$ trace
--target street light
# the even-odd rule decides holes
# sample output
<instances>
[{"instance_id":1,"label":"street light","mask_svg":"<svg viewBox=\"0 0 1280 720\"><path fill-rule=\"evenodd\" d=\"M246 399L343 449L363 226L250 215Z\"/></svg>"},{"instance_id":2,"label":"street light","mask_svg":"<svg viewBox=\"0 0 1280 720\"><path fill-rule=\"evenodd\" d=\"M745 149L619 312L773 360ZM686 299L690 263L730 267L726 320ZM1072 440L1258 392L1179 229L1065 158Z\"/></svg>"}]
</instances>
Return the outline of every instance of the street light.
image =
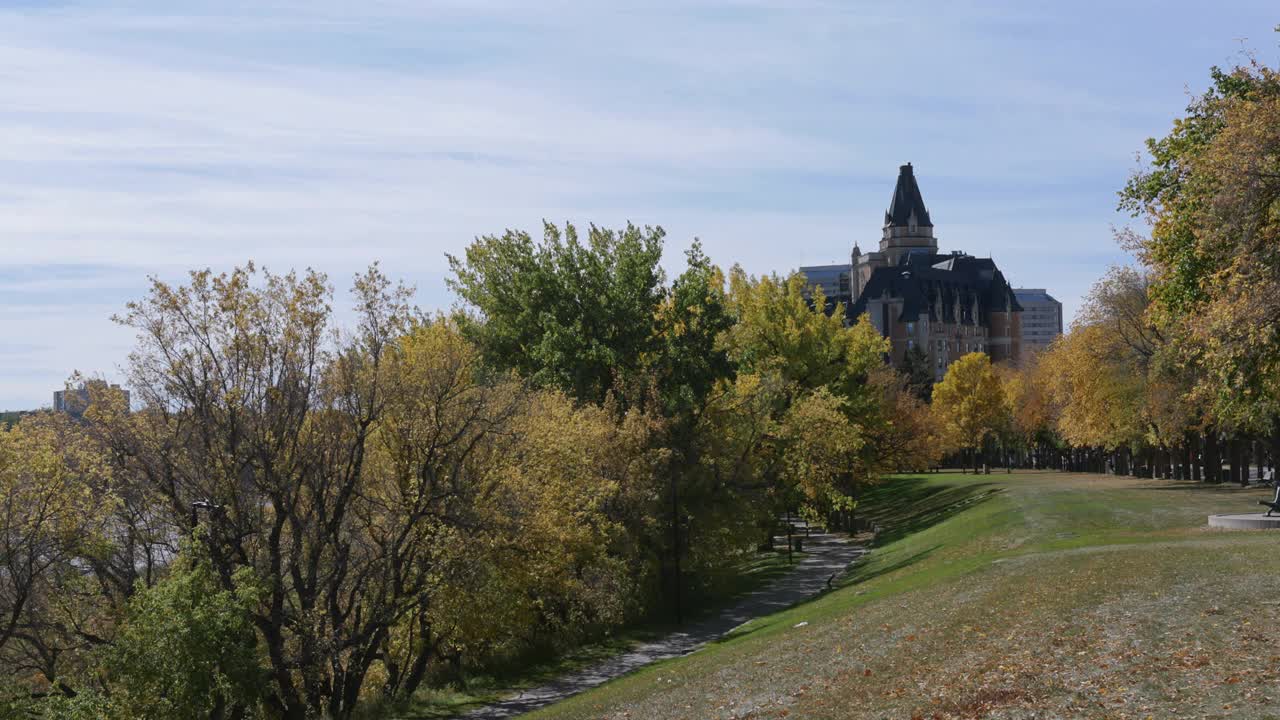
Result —
<instances>
[{"instance_id":1,"label":"street light","mask_svg":"<svg viewBox=\"0 0 1280 720\"><path fill-rule=\"evenodd\" d=\"M206 510L213 513L221 510L221 506L213 503L207 500L200 500L191 503L191 517L193 530L198 524L198 510Z\"/></svg>"}]
</instances>

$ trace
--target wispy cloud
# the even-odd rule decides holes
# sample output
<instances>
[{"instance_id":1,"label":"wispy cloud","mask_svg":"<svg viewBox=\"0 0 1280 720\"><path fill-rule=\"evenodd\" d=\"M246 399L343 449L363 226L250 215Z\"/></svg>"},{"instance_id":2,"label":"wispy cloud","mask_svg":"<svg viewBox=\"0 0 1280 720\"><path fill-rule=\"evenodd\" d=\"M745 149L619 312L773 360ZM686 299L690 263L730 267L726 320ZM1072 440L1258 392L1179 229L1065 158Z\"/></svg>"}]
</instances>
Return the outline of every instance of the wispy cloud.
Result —
<instances>
[{"instance_id":1,"label":"wispy cloud","mask_svg":"<svg viewBox=\"0 0 1280 720\"><path fill-rule=\"evenodd\" d=\"M1119 256L1110 239L1115 196L1144 137L1162 131L1211 64L1230 61L1237 37L1253 35L1255 48L1272 49L1270 4L1244 1L1206 15L1195 5L936 0L912 5L826 0L660 0L648 3L490 0L131 2L4 3L0 13L0 408L40 405L73 369L108 372L124 359L131 337L107 318L145 290L147 274L178 281L190 267L224 268L251 258L277 269L311 266L330 272L337 287L373 259L417 285L424 306L446 306L444 252L457 252L474 236L512 226L535 229L543 218L615 225L629 220L666 226L674 251L699 235L714 258L759 272L843 258L854 241L872 246L898 163L913 160L945 246L994 255L1016 283L1049 287L1072 306L1093 277L1092 264Z\"/></svg>"}]
</instances>

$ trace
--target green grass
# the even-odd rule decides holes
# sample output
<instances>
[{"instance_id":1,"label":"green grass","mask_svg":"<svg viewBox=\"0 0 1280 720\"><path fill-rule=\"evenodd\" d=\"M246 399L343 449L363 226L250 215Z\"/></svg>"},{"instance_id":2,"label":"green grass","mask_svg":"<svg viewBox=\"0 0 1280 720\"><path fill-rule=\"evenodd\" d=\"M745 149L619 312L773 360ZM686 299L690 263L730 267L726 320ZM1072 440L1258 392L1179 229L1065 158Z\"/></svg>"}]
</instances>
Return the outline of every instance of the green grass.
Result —
<instances>
[{"instance_id":1,"label":"green grass","mask_svg":"<svg viewBox=\"0 0 1280 720\"><path fill-rule=\"evenodd\" d=\"M1085 718L1280 717L1280 592L1280 533L1211 531L1204 526L1209 513L1253 511L1264 490L1088 475L1032 473L895 477L866 494L862 510L883 527L873 554L850 572L838 590L774 616L760 619L691 656L657 664L529 716L533 718L880 718L1081 717Z\"/></svg>"},{"instance_id":2,"label":"green grass","mask_svg":"<svg viewBox=\"0 0 1280 720\"><path fill-rule=\"evenodd\" d=\"M443 718L452 717L501 699L521 690L539 686L568 673L601 661L640 643L662 637L678 628L668 622L654 621L623 629L608 638L581 646L561 655L524 666L517 671L498 674L476 674L468 676L465 688L458 686L423 689L407 707L395 710L370 709L369 717L402 718ZM739 596L763 586L789 571L792 566L784 549L780 551L755 553L713 581L707 589L688 598L687 614L692 619L715 613ZM797 562L804 557L804 553L794 553L793 561Z\"/></svg>"}]
</instances>

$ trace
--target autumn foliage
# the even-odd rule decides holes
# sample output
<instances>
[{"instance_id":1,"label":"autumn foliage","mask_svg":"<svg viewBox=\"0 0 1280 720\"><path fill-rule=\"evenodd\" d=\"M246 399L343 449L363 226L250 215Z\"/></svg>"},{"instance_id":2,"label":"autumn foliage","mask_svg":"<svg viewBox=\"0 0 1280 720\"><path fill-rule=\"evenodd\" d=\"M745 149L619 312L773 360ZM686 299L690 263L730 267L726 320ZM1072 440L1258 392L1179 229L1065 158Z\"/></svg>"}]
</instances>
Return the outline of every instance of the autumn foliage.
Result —
<instances>
[{"instance_id":1,"label":"autumn foliage","mask_svg":"<svg viewBox=\"0 0 1280 720\"><path fill-rule=\"evenodd\" d=\"M592 230L585 237L549 226L541 244L519 233L480 239L455 264L454 288L468 305L449 317L424 315L376 267L355 278L350 326L334 325L334 290L320 273L274 275L249 265L226 274L196 271L183 286L159 282L117 319L138 334L129 369L134 408L99 382L84 417L36 412L0 433L0 488L4 504L0 584L0 656L7 696L30 712L101 717L349 717L364 704L401 702L426 685L463 681L469 672L582 643L636 620L676 613L775 532L780 512L803 512L839 523L857 487L887 471L927 464L925 407L881 360L887 342L866 322L849 327L804 296L802 279L725 274L693 246L686 271L668 285L659 265L660 229Z\"/></svg>"}]
</instances>

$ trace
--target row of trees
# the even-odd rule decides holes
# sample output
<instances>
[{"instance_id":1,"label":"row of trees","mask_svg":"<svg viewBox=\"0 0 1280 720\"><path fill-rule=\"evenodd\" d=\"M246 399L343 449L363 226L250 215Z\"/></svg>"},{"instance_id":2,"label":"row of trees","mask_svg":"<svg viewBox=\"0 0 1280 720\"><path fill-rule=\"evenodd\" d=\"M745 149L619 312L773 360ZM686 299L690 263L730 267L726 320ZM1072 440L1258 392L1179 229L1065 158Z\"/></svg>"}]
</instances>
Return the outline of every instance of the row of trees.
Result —
<instances>
[{"instance_id":1,"label":"row of trees","mask_svg":"<svg viewBox=\"0 0 1280 720\"><path fill-rule=\"evenodd\" d=\"M1138 258L1137 266L1112 268L1094 287L1070 331L1049 350L1020 368L977 371L1005 387L1005 408L967 408L983 421L972 423L961 444L1003 448L1007 462L1074 470L1111 471L1220 482L1224 479L1248 482L1249 466L1273 466L1280 455L1280 73L1255 61L1229 71L1213 70L1211 88L1191 103L1168 136L1148 142L1150 162L1121 192L1121 207L1148 221L1150 233L1122 232L1120 240ZM935 404L950 392L941 385L934 394ZM958 413L967 411L960 402L947 401Z\"/></svg>"},{"instance_id":2,"label":"row of trees","mask_svg":"<svg viewBox=\"0 0 1280 720\"><path fill-rule=\"evenodd\" d=\"M927 408L903 377L882 362L887 342L866 321L849 328L805 295L803 279L724 274L693 245L684 272L668 284L660 265L662 230L547 227L540 242L518 231L479 239L452 263L451 285L465 305L452 317L426 316L409 307L409 293L374 268L356 279L351 327L334 327L333 292L322 274L276 275L248 266L223 275L195 271L184 286L154 281L149 294L117 319L139 335L129 366L135 409L109 388L91 383L92 403L82 419L36 412L0 433L0 665L8 708L63 717L349 717L365 702L403 700L425 684L449 680L465 669L575 642L654 612L680 613L685 600L772 535L780 511L799 510L841 521L859 485L890 469L927 467L937 449Z\"/></svg>"},{"instance_id":3,"label":"row of trees","mask_svg":"<svg viewBox=\"0 0 1280 720\"><path fill-rule=\"evenodd\" d=\"M1245 483L1250 463L1260 466L1280 456L1280 73L1254 60L1229 72L1213 69L1211 88L1189 105L1168 136L1147 142L1151 165L1134 176L1121 194L1122 207L1149 221L1150 233L1124 232L1121 241L1138 256L1139 267L1115 269L1094 287L1077 328L1045 361L1069 420L1062 425L1066 438L1074 445L1117 454L1111 463L1122 469L1137 465L1144 473L1220 482L1225 477Z\"/></svg>"}]
</instances>

